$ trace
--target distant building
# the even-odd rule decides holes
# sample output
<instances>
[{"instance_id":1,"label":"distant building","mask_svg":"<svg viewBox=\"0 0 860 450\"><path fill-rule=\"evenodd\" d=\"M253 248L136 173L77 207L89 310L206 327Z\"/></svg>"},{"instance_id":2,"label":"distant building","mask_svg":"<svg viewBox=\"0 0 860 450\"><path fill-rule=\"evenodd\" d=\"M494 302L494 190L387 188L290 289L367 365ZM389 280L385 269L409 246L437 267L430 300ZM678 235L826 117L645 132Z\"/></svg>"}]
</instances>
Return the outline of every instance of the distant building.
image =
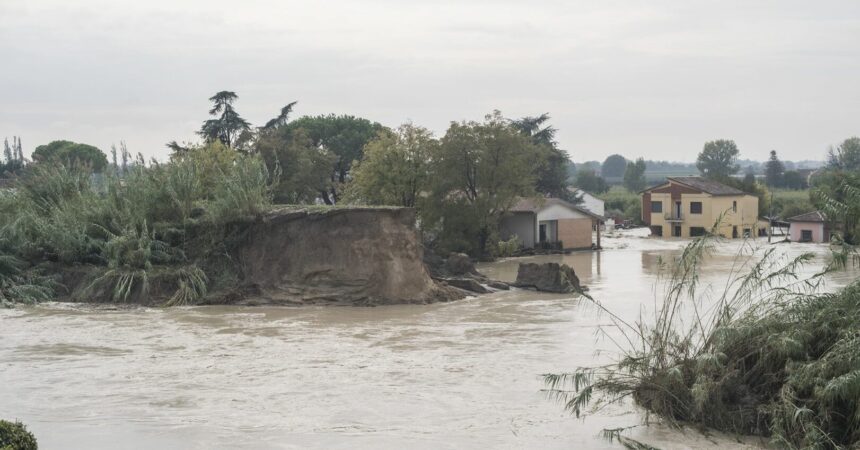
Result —
<instances>
[{"instance_id":1,"label":"distant building","mask_svg":"<svg viewBox=\"0 0 860 450\"><path fill-rule=\"evenodd\" d=\"M820 210L811 212L795 216L787 219L790 224L789 229L789 239L793 242L805 242L826 243L830 241L830 231L826 217Z\"/></svg>"},{"instance_id":2,"label":"distant building","mask_svg":"<svg viewBox=\"0 0 860 450\"><path fill-rule=\"evenodd\" d=\"M721 183L699 177L669 177L665 182L641 192L642 204L642 220L650 227L653 236L693 237L705 234L720 220L717 233L726 237L737 238L746 236L755 237L758 233L758 197Z\"/></svg>"},{"instance_id":3,"label":"distant building","mask_svg":"<svg viewBox=\"0 0 860 450\"><path fill-rule=\"evenodd\" d=\"M594 248L600 246L600 233L598 229L596 245L593 239L592 229L602 222L604 218L582 207L557 198L547 198L543 199L521 199L502 219L500 223L500 232L502 240L507 240L516 235L524 249L544 246L550 247L556 245L565 250Z\"/></svg>"},{"instance_id":4,"label":"distant building","mask_svg":"<svg viewBox=\"0 0 860 450\"><path fill-rule=\"evenodd\" d=\"M605 218L603 229L609 228L610 229L614 228L615 221L612 219L607 217L605 213L605 201L590 193L578 188L570 188L573 195L582 199L582 203L578 205L594 214Z\"/></svg>"}]
</instances>

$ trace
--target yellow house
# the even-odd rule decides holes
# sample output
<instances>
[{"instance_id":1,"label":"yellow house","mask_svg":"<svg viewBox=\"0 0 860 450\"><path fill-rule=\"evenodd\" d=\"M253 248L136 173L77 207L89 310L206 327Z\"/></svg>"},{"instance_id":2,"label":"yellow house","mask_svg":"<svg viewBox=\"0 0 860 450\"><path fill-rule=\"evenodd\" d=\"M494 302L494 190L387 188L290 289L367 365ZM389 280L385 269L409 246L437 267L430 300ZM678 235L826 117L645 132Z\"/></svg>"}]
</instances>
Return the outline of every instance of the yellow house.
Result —
<instances>
[{"instance_id":1,"label":"yellow house","mask_svg":"<svg viewBox=\"0 0 860 450\"><path fill-rule=\"evenodd\" d=\"M758 233L758 197L724 184L699 177L669 177L666 182L641 192L642 200L642 220L650 227L653 236L690 237L699 236L710 230L719 220L717 234L730 238L755 237Z\"/></svg>"}]
</instances>

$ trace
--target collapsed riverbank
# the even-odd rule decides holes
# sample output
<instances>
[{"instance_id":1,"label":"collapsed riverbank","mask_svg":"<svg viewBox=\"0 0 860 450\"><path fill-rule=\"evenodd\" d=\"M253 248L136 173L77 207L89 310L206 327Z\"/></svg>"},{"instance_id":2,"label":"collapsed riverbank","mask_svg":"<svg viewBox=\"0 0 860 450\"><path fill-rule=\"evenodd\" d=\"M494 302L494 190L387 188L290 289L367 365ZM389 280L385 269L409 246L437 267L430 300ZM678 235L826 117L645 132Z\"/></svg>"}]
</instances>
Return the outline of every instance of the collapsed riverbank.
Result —
<instances>
[{"instance_id":1,"label":"collapsed riverbank","mask_svg":"<svg viewBox=\"0 0 860 450\"><path fill-rule=\"evenodd\" d=\"M335 305L368 306L392 304L422 304L457 300L481 291L464 284L458 287L456 282L434 279L425 263L424 251L419 233L415 226L415 210L410 208L364 207L276 206L255 220L232 224L231 242L226 255L217 255L231 261L229 278L234 280L233 284L208 291L194 304L279 305ZM57 298L61 301L104 303L114 301L110 284L100 288L95 282L102 268L94 265L54 266L65 293ZM177 278L161 277L150 283L145 291L140 285L129 297L131 303L153 306L167 303L181 283ZM201 267L214 266L216 261L198 261ZM472 274L460 274L454 280L462 280Z\"/></svg>"}]
</instances>

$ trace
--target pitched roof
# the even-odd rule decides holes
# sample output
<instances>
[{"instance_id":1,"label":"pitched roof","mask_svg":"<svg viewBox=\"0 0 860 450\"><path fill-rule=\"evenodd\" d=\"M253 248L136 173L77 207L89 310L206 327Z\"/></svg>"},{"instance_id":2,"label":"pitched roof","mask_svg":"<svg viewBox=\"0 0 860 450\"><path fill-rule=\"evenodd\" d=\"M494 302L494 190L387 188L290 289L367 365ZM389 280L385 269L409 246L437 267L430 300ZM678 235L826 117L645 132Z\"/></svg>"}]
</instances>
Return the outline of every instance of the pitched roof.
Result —
<instances>
[{"instance_id":1,"label":"pitched roof","mask_svg":"<svg viewBox=\"0 0 860 450\"><path fill-rule=\"evenodd\" d=\"M826 222L827 220L826 216L820 211L813 211L788 218L787 220L790 222Z\"/></svg>"},{"instance_id":2,"label":"pitched roof","mask_svg":"<svg viewBox=\"0 0 860 450\"><path fill-rule=\"evenodd\" d=\"M701 177L689 176L683 177L667 177L667 180L676 182L683 185L693 188L712 195L744 195L745 192L735 188L713 180L709 180Z\"/></svg>"},{"instance_id":3,"label":"pitched roof","mask_svg":"<svg viewBox=\"0 0 860 450\"><path fill-rule=\"evenodd\" d=\"M520 198L514 206L508 210L511 212L531 212L536 213L548 206L553 205L560 205L579 212L601 221L607 220L604 217L596 214L584 208L561 199L549 197L551 198Z\"/></svg>"}]
</instances>

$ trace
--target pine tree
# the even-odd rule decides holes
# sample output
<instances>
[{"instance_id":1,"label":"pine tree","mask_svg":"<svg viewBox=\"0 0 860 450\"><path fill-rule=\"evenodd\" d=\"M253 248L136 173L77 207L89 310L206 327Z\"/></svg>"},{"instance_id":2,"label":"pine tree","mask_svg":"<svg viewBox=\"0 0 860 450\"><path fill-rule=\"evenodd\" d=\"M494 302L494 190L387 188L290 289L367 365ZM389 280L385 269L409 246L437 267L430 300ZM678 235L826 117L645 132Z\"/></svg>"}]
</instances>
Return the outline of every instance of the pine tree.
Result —
<instances>
[{"instance_id":1,"label":"pine tree","mask_svg":"<svg viewBox=\"0 0 860 450\"><path fill-rule=\"evenodd\" d=\"M8 164L12 162L14 158L13 157L12 150L9 144L8 138L4 138L4 149L3 153L4 157L4 161L7 165Z\"/></svg>"},{"instance_id":2,"label":"pine tree","mask_svg":"<svg viewBox=\"0 0 860 450\"><path fill-rule=\"evenodd\" d=\"M14 145L16 152L16 158L22 165L25 161L22 146L21 138L16 136L15 141L15 145Z\"/></svg>"},{"instance_id":3,"label":"pine tree","mask_svg":"<svg viewBox=\"0 0 860 450\"><path fill-rule=\"evenodd\" d=\"M782 179L785 168L783 163L778 159L776 151L772 150L770 153L770 157L766 164L765 171L766 184L770 187L780 187L782 184Z\"/></svg>"},{"instance_id":4,"label":"pine tree","mask_svg":"<svg viewBox=\"0 0 860 450\"><path fill-rule=\"evenodd\" d=\"M117 151L116 146L112 143L111 148L112 166L114 170L117 170L118 168Z\"/></svg>"}]
</instances>

